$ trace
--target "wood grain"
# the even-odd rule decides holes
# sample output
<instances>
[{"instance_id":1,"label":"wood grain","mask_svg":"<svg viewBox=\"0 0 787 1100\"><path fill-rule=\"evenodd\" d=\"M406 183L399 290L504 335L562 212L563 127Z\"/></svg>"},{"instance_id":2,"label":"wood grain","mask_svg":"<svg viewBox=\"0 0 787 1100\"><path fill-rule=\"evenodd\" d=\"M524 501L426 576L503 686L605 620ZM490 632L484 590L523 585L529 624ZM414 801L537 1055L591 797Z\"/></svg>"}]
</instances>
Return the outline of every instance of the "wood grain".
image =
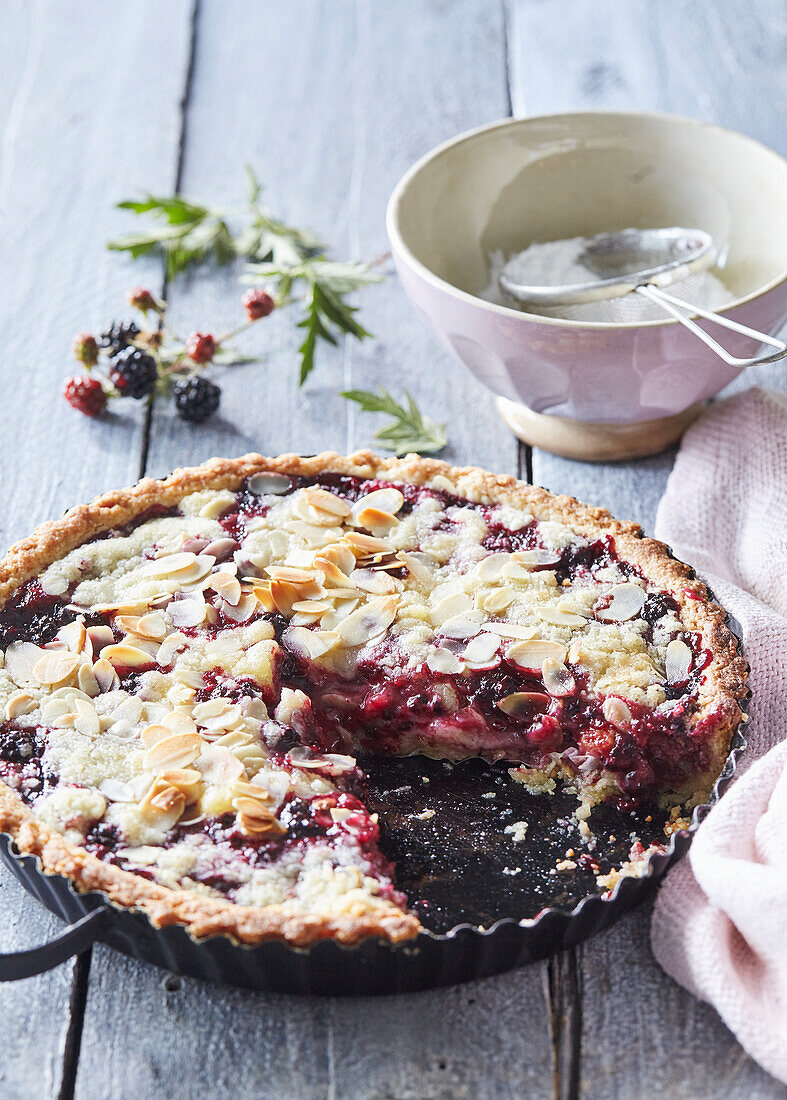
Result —
<instances>
[{"instance_id":1,"label":"wood grain","mask_svg":"<svg viewBox=\"0 0 787 1100\"><path fill-rule=\"evenodd\" d=\"M7 545L40 522L108 487L137 480L142 436L142 409L131 409L97 424L67 409L59 391L69 369L70 345L76 330L100 327L106 318L123 312L126 275L104 248L104 241L119 228L111 203L123 196L143 162L150 187L164 186L170 176L177 124L184 3L177 0L162 10L151 0L117 9L110 21L100 0L60 3L6 3L3 10L3 64L0 68L0 117L2 121L0 199L3 215L3 246L0 256L0 330L3 334L0 427L5 467L2 540ZM75 964L71 963L46 976L0 987L0 1014L8 1022L0 1065L0 1093L6 1098L57 1096L67 1086L71 1067L67 1053ZM0 874L0 929L3 950L21 949L43 941L61 927L2 870ZM158 273L158 266L142 265L140 280Z\"/></svg>"},{"instance_id":2,"label":"wood grain","mask_svg":"<svg viewBox=\"0 0 787 1100\"><path fill-rule=\"evenodd\" d=\"M783 152L787 151L784 121L787 98L787 30L781 5L767 1L753 6L734 0L715 5L698 5L679 0L654 5L645 0L598 0L593 5L561 0L546 5L538 0L513 0L508 6L513 105L516 115L580 109L619 109L662 110L701 118L744 130ZM576 1067L582 1097L628 1097L647 1095L690 1097L785 1095L782 1087L748 1058L711 1007L698 1002L665 976L649 952L649 912L640 912L580 948L577 971L583 1004L580 1066L564 1068L561 1085ZM573 462L536 450L532 454L533 481L606 507L621 518L635 519L652 532L656 509L674 460L674 451L646 460L605 465ZM773 367L747 371L727 391L734 392L755 382L785 388L784 371Z\"/></svg>"},{"instance_id":3,"label":"wood grain","mask_svg":"<svg viewBox=\"0 0 787 1100\"><path fill-rule=\"evenodd\" d=\"M394 183L414 159L451 134L507 112L502 14L480 0L462 0L454 5L401 3L388 7L346 3L257 4L259 34L251 34L222 2L204 2L200 9L192 93L187 106L182 189L197 198L223 202L242 191L243 161L255 163L275 211L324 234L339 255L372 258L385 251L384 206ZM99 949L94 955L76 1092L77 1097L155 1095L163 1079L214 1082L217 1095L344 1098L537 1097L550 1095L553 1079L544 965L482 983L416 996L345 1001L255 996L184 980L178 993L167 992L163 974ZM375 343L320 351L319 366L303 391L296 388L296 341L291 318L274 316L251 331L244 347L263 347L266 363L227 376L221 420L194 431L176 420L165 406L154 411L148 469L158 475L180 464L254 448L273 453L288 449L350 448L370 444L375 418L358 414L336 395L340 388L409 387L426 412L451 424L452 457L514 472L517 450L513 439L500 432L491 396L442 352L414 319L397 281L390 277L364 294L362 319L375 334ZM238 271L225 271L177 283L171 290L172 318L183 333L215 316L230 325L239 317Z\"/></svg>"}]
</instances>

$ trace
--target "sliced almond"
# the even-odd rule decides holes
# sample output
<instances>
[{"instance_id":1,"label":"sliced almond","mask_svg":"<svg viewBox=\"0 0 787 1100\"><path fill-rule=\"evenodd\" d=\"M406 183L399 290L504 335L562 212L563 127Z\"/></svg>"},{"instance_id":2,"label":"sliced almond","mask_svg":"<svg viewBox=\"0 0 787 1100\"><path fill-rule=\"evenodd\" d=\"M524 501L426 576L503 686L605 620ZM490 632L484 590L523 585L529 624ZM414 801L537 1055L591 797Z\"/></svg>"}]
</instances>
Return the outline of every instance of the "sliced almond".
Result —
<instances>
[{"instance_id":1,"label":"sliced almond","mask_svg":"<svg viewBox=\"0 0 787 1100\"><path fill-rule=\"evenodd\" d=\"M76 700L76 716L74 724L76 729L88 736L98 736L100 732L100 722L99 717L93 705L80 699Z\"/></svg>"},{"instance_id":2,"label":"sliced almond","mask_svg":"<svg viewBox=\"0 0 787 1100\"><path fill-rule=\"evenodd\" d=\"M494 621L488 621L482 625L482 630L492 632L501 637L506 638L529 640L538 637L538 632L535 627L525 626L520 624Z\"/></svg>"},{"instance_id":3,"label":"sliced almond","mask_svg":"<svg viewBox=\"0 0 787 1100\"><path fill-rule=\"evenodd\" d=\"M582 616L575 613L563 610L556 606L546 605L535 609L540 619L554 625L569 627L585 626L587 620Z\"/></svg>"},{"instance_id":4,"label":"sliced almond","mask_svg":"<svg viewBox=\"0 0 787 1100\"><path fill-rule=\"evenodd\" d=\"M347 576L355 567L355 556L352 551L348 546L341 543L333 543L324 548L320 553L319 557L322 562L326 561L332 564L341 572Z\"/></svg>"},{"instance_id":5,"label":"sliced almond","mask_svg":"<svg viewBox=\"0 0 787 1100\"><path fill-rule=\"evenodd\" d=\"M456 615L446 620L438 627L436 632L446 637L457 640L464 640L472 638L479 634L483 619L482 613L471 610L463 615Z\"/></svg>"},{"instance_id":6,"label":"sliced almond","mask_svg":"<svg viewBox=\"0 0 787 1100\"><path fill-rule=\"evenodd\" d=\"M338 628L343 644L349 647L355 647L363 645L387 629L395 619L398 602L395 597L382 597L370 601L353 612L339 624Z\"/></svg>"},{"instance_id":7,"label":"sliced almond","mask_svg":"<svg viewBox=\"0 0 787 1100\"><path fill-rule=\"evenodd\" d=\"M363 558L375 554L391 552L391 546L383 540L360 532L348 531L343 538L343 543L348 546L357 558Z\"/></svg>"},{"instance_id":8,"label":"sliced almond","mask_svg":"<svg viewBox=\"0 0 787 1100\"><path fill-rule=\"evenodd\" d=\"M205 682L202 673L195 669L187 668L175 668L172 674L175 680L188 686L199 690L205 687Z\"/></svg>"},{"instance_id":9,"label":"sliced almond","mask_svg":"<svg viewBox=\"0 0 787 1100\"><path fill-rule=\"evenodd\" d=\"M77 670L79 663L79 657L75 654L65 651L51 651L43 654L38 660L32 670L33 678L43 685L51 685L61 683L69 679Z\"/></svg>"},{"instance_id":10,"label":"sliced almond","mask_svg":"<svg viewBox=\"0 0 787 1100\"><path fill-rule=\"evenodd\" d=\"M301 746L296 746L288 752L288 757L291 764L300 769L325 771L329 774L337 775L352 771L356 766L356 759L350 755L328 753L324 754L312 754L311 751Z\"/></svg>"},{"instance_id":11,"label":"sliced almond","mask_svg":"<svg viewBox=\"0 0 787 1100\"><path fill-rule=\"evenodd\" d=\"M210 586L221 598L232 606L237 607L241 598L242 592L240 583L237 578L229 573L221 571L217 571L212 574L210 580Z\"/></svg>"},{"instance_id":12,"label":"sliced almond","mask_svg":"<svg viewBox=\"0 0 787 1100\"><path fill-rule=\"evenodd\" d=\"M144 767L155 774L159 774L171 768L184 768L196 760L200 754L202 743L198 734L186 733L180 734L170 733L170 735L157 741L145 754Z\"/></svg>"},{"instance_id":13,"label":"sliced almond","mask_svg":"<svg viewBox=\"0 0 787 1100\"><path fill-rule=\"evenodd\" d=\"M91 655L95 658L100 656L102 649L109 645L114 644L114 635L111 627L105 625L89 626L86 632L87 636L87 640L91 643L92 649Z\"/></svg>"},{"instance_id":14,"label":"sliced almond","mask_svg":"<svg viewBox=\"0 0 787 1100\"><path fill-rule=\"evenodd\" d=\"M235 801L238 814L238 823L243 832L253 836L280 835L286 831L276 819L272 811L263 806L258 800L249 798L240 798Z\"/></svg>"},{"instance_id":15,"label":"sliced almond","mask_svg":"<svg viewBox=\"0 0 787 1100\"><path fill-rule=\"evenodd\" d=\"M544 659L541 671L543 684L546 690L550 695L558 697L568 696L576 690L576 682L573 675L563 662L551 657Z\"/></svg>"},{"instance_id":16,"label":"sliced almond","mask_svg":"<svg viewBox=\"0 0 787 1100\"><path fill-rule=\"evenodd\" d=\"M502 578L504 568L511 562L511 554L507 553L494 553L480 561L475 568L475 572L478 579L483 583L487 584L496 582Z\"/></svg>"},{"instance_id":17,"label":"sliced almond","mask_svg":"<svg viewBox=\"0 0 787 1100\"><path fill-rule=\"evenodd\" d=\"M397 517L375 507L367 506L354 515L354 522L359 526L375 534L383 535L387 533L400 522Z\"/></svg>"},{"instance_id":18,"label":"sliced almond","mask_svg":"<svg viewBox=\"0 0 787 1100\"><path fill-rule=\"evenodd\" d=\"M646 593L640 586L633 583L624 583L611 587L609 594L612 598L610 604L596 613L598 619L605 621L624 622L640 615L646 599Z\"/></svg>"},{"instance_id":19,"label":"sliced almond","mask_svg":"<svg viewBox=\"0 0 787 1100\"><path fill-rule=\"evenodd\" d=\"M371 491L353 504L352 513L355 517L361 512L369 508L394 516L400 511L405 501L404 495L393 486Z\"/></svg>"},{"instance_id":20,"label":"sliced almond","mask_svg":"<svg viewBox=\"0 0 787 1100\"><path fill-rule=\"evenodd\" d=\"M606 720L614 726L618 728L624 729L628 727L632 718L631 712L627 704L619 698L610 696L604 699L602 706L602 711Z\"/></svg>"},{"instance_id":21,"label":"sliced almond","mask_svg":"<svg viewBox=\"0 0 787 1100\"><path fill-rule=\"evenodd\" d=\"M336 647L342 639L338 631L314 631L300 626L291 626L282 634L282 641L287 649L299 657L311 660L318 659Z\"/></svg>"},{"instance_id":22,"label":"sliced almond","mask_svg":"<svg viewBox=\"0 0 787 1100\"><path fill-rule=\"evenodd\" d=\"M342 587L346 587L349 583L347 574L334 562L330 559L319 554L314 557L314 567L318 570L321 577L321 581L327 588Z\"/></svg>"},{"instance_id":23,"label":"sliced almond","mask_svg":"<svg viewBox=\"0 0 787 1100\"><path fill-rule=\"evenodd\" d=\"M351 582L360 590L371 594L380 595L392 594L400 590L402 584L384 572L365 569L353 569L350 575Z\"/></svg>"},{"instance_id":24,"label":"sliced almond","mask_svg":"<svg viewBox=\"0 0 787 1100\"><path fill-rule=\"evenodd\" d=\"M555 566L559 564L560 558L555 552L547 549L537 548L515 551L512 555L512 559L520 565L531 568L536 567Z\"/></svg>"},{"instance_id":25,"label":"sliced almond","mask_svg":"<svg viewBox=\"0 0 787 1100\"><path fill-rule=\"evenodd\" d=\"M443 648L437 648L428 655L426 662L427 667L434 672L446 674L457 674L463 671L463 663L457 656L447 649Z\"/></svg>"},{"instance_id":26,"label":"sliced almond","mask_svg":"<svg viewBox=\"0 0 787 1100\"><path fill-rule=\"evenodd\" d=\"M506 651L505 656L508 661L523 669L540 671L545 661L551 659L562 663L566 656L566 647L556 642L538 638L532 638L510 646Z\"/></svg>"},{"instance_id":27,"label":"sliced almond","mask_svg":"<svg viewBox=\"0 0 787 1100\"><path fill-rule=\"evenodd\" d=\"M143 616L138 619L135 633L137 633L140 637L154 641L159 641L163 640L167 633L167 626L163 613L159 612L153 612Z\"/></svg>"},{"instance_id":28,"label":"sliced almond","mask_svg":"<svg viewBox=\"0 0 787 1100\"><path fill-rule=\"evenodd\" d=\"M470 596L463 592L456 591L442 598L430 611L431 622L434 626L438 626L457 615L469 612L472 608L473 602ZM438 588L435 593L439 592Z\"/></svg>"},{"instance_id":29,"label":"sliced almond","mask_svg":"<svg viewBox=\"0 0 787 1100\"><path fill-rule=\"evenodd\" d=\"M139 807L143 815L155 817L159 814L172 815L175 821L182 813L186 803L185 795L177 788L160 777L155 778Z\"/></svg>"},{"instance_id":30,"label":"sliced almond","mask_svg":"<svg viewBox=\"0 0 787 1100\"><path fill-rule=\"evenodd\" d=\"M293 611L318 617L328 610L333 606L330 600L326 599L321 600L303 601L296 601L292 606Z\"/></svg>"},{"instance_id":31,"label":"sliced almond","mask_svg":"<svg viewBox=\"0 0 787 1100\"><path fill-rule=\"evenodd\" d=\"M247 480L247 488L253 495L281 495L287 493L292 487L292 480L285 475L276 473L263 471L253 475Z\"/></svg>"},{"instance_id":32,"label":"sliced almond","mask_svg":"<svg viewBox=\"0 0 787 1100\"><path fill-rule=\"evenodd\" d=\"M508 715L517 716L546 708L550 702L550 696L546 694L537 692L516 692L506 696L497 703L498 708Z\"/></svg>"},{"instance_id":33,"label":"sliced almond","mask_svg":"<svg viewBox=\"0 0 787 1100\"><path fill-rule=\"evenodd\" d=\"M693 661L693 655L689 646L680 639L675 639L669 643L666 649L666 679L669 684L679 684L685 682L688 677Z\"/></svg>"},{"instance_id":34,"label":"sliced almond","mask_svg":"<svg viewBox=\"0 0 787 1100\"><path fill-rule=\"evenodd\" d=\"M156 723L148 725L141 731L140 736L143 745L148 749L150 749L159 742L172 736L173 731L170 726ZM196 725L193 731L196 732Z\"/></svg>"},{"instance_id":35,"label":"sliced almond","mask_svg":"<svg viewBox=\"0 0 787 1100\"><path fill-rule=\"evenodd\" d=\"M148 668L154 663L154 659L146 652L134 646L125 643L121 643L105 647L102 651L102 660L109 662L115 668L127 668L131 669Z\"/></svg>"},{"instance_id":36,"label":"sliced almond","mask_svg":"<svg viewBox=\"0 0 787 1100\"><path fill-rule=\"evenodd\" d=\"M68 591L69 585L67 578L61 575L46 573L38 580L43 590L47 595L58 596L63 595Z\"/></svg>"},{"instance_id":37,"label":"sliced almond","mask_svg":"<svg viewBox=\"0 0 787 1100\"><path fill-rule=\"evenodd\" d=\"M204 551L218 562L226 562L239 548L239 543L234 539L230 537L225 537L214 540L204 547Z\"/></svg>"},{"instance_id":38,"label":"sliced almond","mask_svg":"<svg viewBox=\"0 0 787 1100\"><path fill-rule=\"evenodd\" d=\"M195 769L178 767L166 770L159 776L162 780L183 793L187 805L197 800L201 793L203 785L203 778L200 772Z\"/></svg>"},{"instance_id":39,"label":"sliced almond","mask_svg":"<svg viewBox=\"0 0 787 1100\"><path fill-rule=\"evenodd\" d=\"M119 687L119 677L113 665L107 660L102 657L92 665L92 672L95 678L101 693L112 691Z\"/></svg>"},{"instance_id":40,"label":"sliced almond","mask_svg":"<svg viewBox=\"0 0 787 1100\"><path fill-rule=\"evenodd\" d=\"M90 697L97 697L100 693L100 688L96 677L90 664L82 664L79 669L78 674L78 683L81 690Z\"/></svg>"},{"instance_id":41,"label":"sliced almond","mask_svg":"<svg viewBox=\"0 0 787 1100\"><path fill-rule=\"evenodd\" d=\"M45 651L33 643L20 641L11 643L5 651L5 668L12 679L17 683L26 683L33 680L33 669Z\"/></svg>"},{"instance_id":42,"label":"sliced almond","mask_svg":"<svg viewBox=\"0 0 787 1100\"><path fill-rule=\"evenodd\" d=\"M174 710L161 719L161 725L174 731L180 733L197 733L197 728L196 723L189 713L185 711Z\"/></svg>"},{"instance_id":43,"label":"sliced almond","mask_svg":"<svg viewBox=\"0 0 787 1100\"><path fill-rule=\"evenodd\" d=\"M159 648L156 655L156 663L163 668L169 665L172 661L177 652L184 648L188 642L188 638L179 631L175 631L166 637Z\"/></svg>"},{"instance_id":44,"label":"sliced almond","mask_svg":"<svg viewBox=\"0 0 787 1100\"><path fill-rule=\"evenodd\" d=\"M255 613L258 606L258 602L256 598L251 592L242 596L237 605L222 601L221 608L221 613L228 619L232 621L242 623L248 621Z\"/></svg>"},{"instance_id":45,"label":"sliced almond","mask_svg":"<svg viewBox=\"0 0 787 1100\"><path fill-rule=\"evenodd\" d=\"M230 751L226 747L214 744L204 744L196 765L206 782L213 784L229 784L244 774L244 764Z\"/></svg>"},{"instance_id":46,"label":"sliced almond","mask_svg":"<svg viewBox=\"0 0 787 1100\"><path fill-rule=\"evenodd\" d=\"M476 664L485 664L493 660L497 655L500 643L499 637L492 633L485 632L471 639L465 648L463 655L464 660Z\"/></svg>"},{"instance_id":47,"label":"sliced almond","mask_svg":"<svg viewBox=\"0 0 787 1100\"><path fill-rule=\"evenodd\" d=\"M271 591L271 582L267 581L259 584L255 584L252 591L255 598L262 606L265 611L269 612L273 612L277 610ZM303 601L295 600L294 603Z\"/></svg>"},{"instance_id":48,"label":"sliced almond","mask_svg":"<svg viewBox=\"0 0 787 1100\"><path fill-rule=\"evenodd\" d=\"M176 577L179 573L191 570L197 563L197 555L191 552L176 552L152 559L142 566L141 571L145 576L158 577Z\"/></svg>"},{"instance_id":49,"label":"sliced almond","mask_svg":"<svg viewBox=\"0 0 787 1100\"><path fill-rule=\"evenodd\" d=\"M79 618L60 628L56 636L59 641L65 644L68 649L73 653L80 653L84 647L87 635L83 620Z\"/></svg>"},{"instance_id":50,"label":"sliced almond","mask_svg":"<svg viewBox=\"0 0 787 1100\"><path fill-rule=\"evenodd\" d=\"M501 615L510 605L514 598L514 593L510 588L502 587L483 593L479 601L479 606L490 614L495 615Z\"/></svg>"},{"instance_id":51,"label":"sliced almond","mask_svg":"<svg viewBox=\"0 0 787 1100\"><path fill-rule=\"evenodd\" d=\"M19 691L10 696L6 703L4 710L5 719L9 721L21 716L29 713L35 709L37 704L35 698L27 692Z\"/></svg>"}]
</instances>

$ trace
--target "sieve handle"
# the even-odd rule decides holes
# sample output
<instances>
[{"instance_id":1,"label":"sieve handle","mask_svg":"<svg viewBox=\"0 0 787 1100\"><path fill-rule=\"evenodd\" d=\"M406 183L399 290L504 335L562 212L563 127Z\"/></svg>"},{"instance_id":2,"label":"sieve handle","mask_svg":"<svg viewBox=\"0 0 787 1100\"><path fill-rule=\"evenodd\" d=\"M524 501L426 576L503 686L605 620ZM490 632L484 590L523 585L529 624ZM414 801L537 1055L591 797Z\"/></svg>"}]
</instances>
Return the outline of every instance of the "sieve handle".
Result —
<instances>
[{"instance_id":1,"label":"sieve handle","mask_svg":"<svg viewBox=\"0 0 787 1100\"><path fill-rule=\"evenodd\" d=\"M0 982L19 980L43 973L54 968L73 956L82 953L92 945L107 925L110 913L106 906L92 911L68 927L53 939L42 945L13 953L0 954Z\"/></svg>"},{"instance_id":2,"label":"sieve handle","mask_svg":"<svg viewBox=\"0 0 787 1100\"><path fill-rule=\"evenodd\" d=\"M784 358L787 354L787 343L715 313L691 304L666 293L662 290L651 285L641 285L636 288L636 292L656 303L695 335L729 365L743 368L754 365L775 362ZM732 355L689 317L682 310L698 315L729 330L734 331L771 346L777 351L750 358L739 358Z\"/></svg>"}]
</instances>

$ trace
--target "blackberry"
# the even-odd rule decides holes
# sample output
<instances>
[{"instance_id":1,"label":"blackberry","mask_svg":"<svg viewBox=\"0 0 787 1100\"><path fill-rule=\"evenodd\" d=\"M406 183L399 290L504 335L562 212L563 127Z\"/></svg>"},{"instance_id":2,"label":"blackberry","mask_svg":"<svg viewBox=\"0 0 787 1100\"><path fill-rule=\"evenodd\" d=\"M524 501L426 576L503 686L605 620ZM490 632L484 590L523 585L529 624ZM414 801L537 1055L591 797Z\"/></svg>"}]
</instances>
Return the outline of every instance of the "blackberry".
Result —
<instances>
[{"instance_id":1,"label":"blackberry","mask_svg":"<svg viewBox=\"0 0 787 1100\"><path fill-rule=\"evenodd\" d=\"M173 396L177 413L181 418L192 422L199 423L211 416L219 407L221 392L221 388L204 377L193 377L179 380L173 387Z\"/></svg>"},{"instance_id":2,"label":"blackberry","mask_svg":"<svg viewBox=\"0 0 787 1100\"><path fill-rule=\"evenodd\" d=\"M152 393L157 379L157 367L154 359L144 351L134 347L126 347L114 356L110 370L110 377L121 395L139 399Z\"/></svg>"},{"instance_id":3,"label":"blackberry","mask_svg":"<svg viewBox=\"0 0 787 1100\"><path fill-rule=\"evenodd\" d=\"M140 332L138 325L132 320L114 321L105 331L100 334L99 341L100 346L108 350L111 357L115 357L119 352L129 346L131 342Z\"/></svg>"}]
</instances>

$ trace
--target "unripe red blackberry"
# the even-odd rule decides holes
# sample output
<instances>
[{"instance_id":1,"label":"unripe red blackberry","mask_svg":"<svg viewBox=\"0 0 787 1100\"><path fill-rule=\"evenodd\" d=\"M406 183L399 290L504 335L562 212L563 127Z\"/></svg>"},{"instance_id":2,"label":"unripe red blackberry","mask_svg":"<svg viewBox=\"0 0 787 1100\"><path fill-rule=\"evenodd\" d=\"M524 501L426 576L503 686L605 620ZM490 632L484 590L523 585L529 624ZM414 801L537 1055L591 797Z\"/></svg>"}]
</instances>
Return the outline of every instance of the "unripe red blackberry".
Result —
<instances>
[{"instance_id":1,"label":"unripe red blackberry","mask_svg":"<svg viewBox=\"0 0 787 1100\"><path fill-rule=\"evenodd\" d=\"M249 320L254 321L268 316L275 309L275 303L270 294L259 288L252 288L243 295L241 300Z\"/></svg>"},{"instance_id":2,"label":"unripe red blackberry","mask_svg":"<svg viewBox=\"0 0 787 1100\"><path fill-rule=\"evenodd\" d=\"M95 416L101 413L107 405L107 396L102 387L101 383L98 379L85 376L76 376L67 380L63 389L63 395L71 406L86 415Z\"/></svg>"},{"instance_id":3,"label":"unripe red blackberry","mask_svg":"<svg viewBox=\"0 0 787 1100\"><path fill-rule=\"evenodd\" d=\"M73 345L73 351L77 360L89 368L95 365L98 361L98 346L96 340L91 334L85 333L80 333L74 338Z\"/></svg>"},{"instance_id":4,"label":"unripe red blackberry","mask_svg":"<svg viewBox=\"0 0 787 1100\"><path fill-rule=\"evenodd\" d=\"M187 339L185 343L186 352L190 359L196 363L203 364L210 362L213 358L216 350L216 342L213 336L209 334L197 333L192 333Z\"/></svg>"}]
</instances>

